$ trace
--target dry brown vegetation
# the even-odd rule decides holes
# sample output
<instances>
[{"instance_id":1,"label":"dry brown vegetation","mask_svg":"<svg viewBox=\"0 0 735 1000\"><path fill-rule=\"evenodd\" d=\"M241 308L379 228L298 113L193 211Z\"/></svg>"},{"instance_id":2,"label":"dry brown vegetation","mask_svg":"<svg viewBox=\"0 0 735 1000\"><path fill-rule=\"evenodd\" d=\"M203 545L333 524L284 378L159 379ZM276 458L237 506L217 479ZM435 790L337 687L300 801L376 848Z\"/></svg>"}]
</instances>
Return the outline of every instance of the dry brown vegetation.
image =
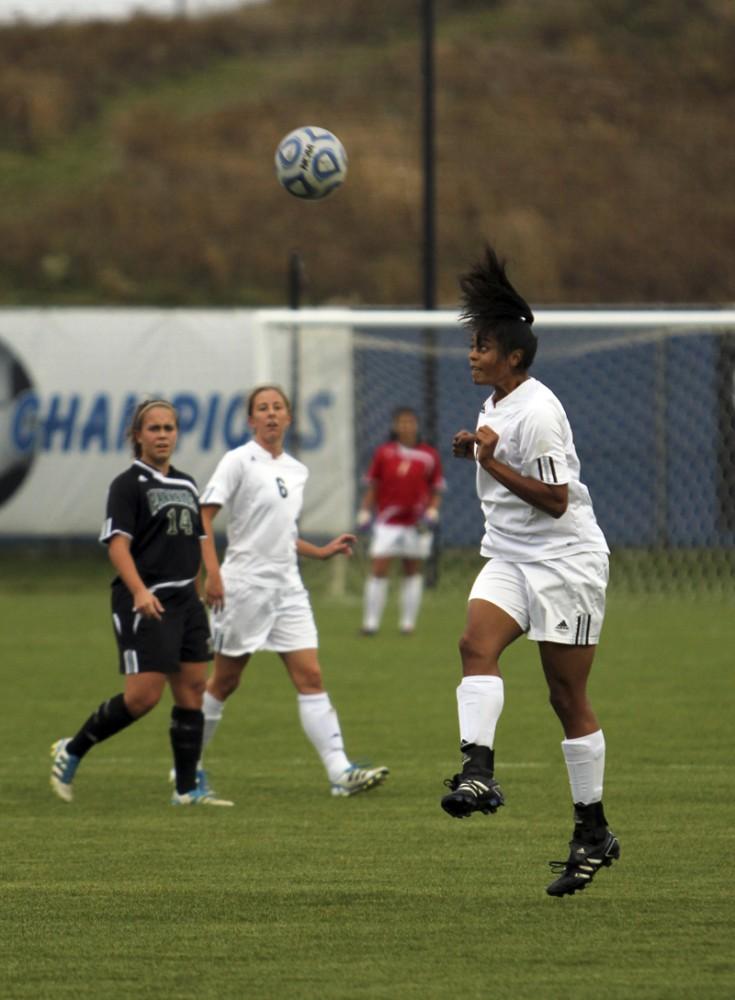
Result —
<instances>
[{"instance_id":1,"label":"dry brown vegetation","mask_svg":"<svg viewBox=\"0 0 735 1000\"><path fill-rule=\"evenodd\" d=\"M314 6L294 0L272 2L203 20L137 18L124 23L0 29L0 302L262 304L284 302L287 254L298 248L305 258L309 302L415 305L421 301L421 216L419 6L414 0L333 0ZM733 300L735 193L735 7L723 0L560 0L549 6L534 0L438 0L436 49L438 293L441 304L455 304L457 274L490 236L514 262L514 274L537 303L722 302ZM280 135L305 122L325 125L339 134L351 154L348 183L324 203L302 203L282 192L273 178L272 154Z\"/></svg>"}]
</instances>

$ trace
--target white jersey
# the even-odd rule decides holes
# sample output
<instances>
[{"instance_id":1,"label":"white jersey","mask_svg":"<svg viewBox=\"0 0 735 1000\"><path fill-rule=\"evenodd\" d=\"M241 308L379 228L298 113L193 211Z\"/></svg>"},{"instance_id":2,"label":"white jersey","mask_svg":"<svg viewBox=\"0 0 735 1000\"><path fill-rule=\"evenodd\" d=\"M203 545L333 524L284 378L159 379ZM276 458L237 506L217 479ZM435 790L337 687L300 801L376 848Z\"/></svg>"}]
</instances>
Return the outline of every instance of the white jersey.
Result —
<instances>
[{"instance_id":1,"label":"white jersey","mask_svg":"<svg viewBox=\"0 0 735 1000\"><path fill-rule=\"evenodd\" d=\"M534 378L529 378L495 404L489 396L480 413L477 426L489 425L499 438L494 454L498 460L522 475L547 483L568 484L568 506L564 515L556 519L523 501L477 465L477 489L485 519L485 533L481 547L481 555L514 562L537 562L582 552L609 552L603 533L596 521L589 492L580 479L580 465L568 419L560 402L551 390Z\"/></svg>"},{"instance_id":2,"label":"white jersey","mask_svg":"<svg viewBox=\"0 0 735 1000\"><path fill-rule=\"evenodd\" d=\"M285 452L275 458L252 439L244 445L225 453L200 498L201 505L212 504L229 507L228 542L222 569L225 576L231 573L239 578L245 576L250 583L276 588L302 586L298 563L296 545L298 536L297 521L302 509L304 487L308 477L307 467Z\"/></svg>"}]
</instances>

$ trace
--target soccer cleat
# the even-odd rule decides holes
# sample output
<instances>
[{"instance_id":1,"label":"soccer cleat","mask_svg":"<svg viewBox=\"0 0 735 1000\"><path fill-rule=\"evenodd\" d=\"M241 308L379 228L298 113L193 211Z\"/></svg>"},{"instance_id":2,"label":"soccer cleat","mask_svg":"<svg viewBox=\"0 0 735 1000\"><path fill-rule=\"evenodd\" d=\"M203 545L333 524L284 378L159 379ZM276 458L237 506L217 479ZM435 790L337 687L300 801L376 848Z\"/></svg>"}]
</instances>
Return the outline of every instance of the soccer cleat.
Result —
<instances>
[{"instance_id":1,"label":"soccer cleat","mask_svg":"<svg viewBox=\"0 0 735 1000\"><path fill-rule=\"evenodd\" d=\"M567 861L550 861L549 865L554 873L560 873L558 878L545 889L549 895L557 897L573 894L586 888L600 869L609 866L620 857L620 844L612 832L607 830L604 840L596 844L588 844L581 841L570 840L570 854Z\"/></svg>"},{"instance_id":2,"label":"soccer cleat","mask_svg":"<svg viewBox=\"0 0 735 1000\"><path fill-rule=\"evenodd\" d=\"M199 792L212 793L213 791L209 783L207 772L201 767L197 767L196 772L196 787ZM171 768L169 772L169 782L174 785L176 781L176 772L174 768Z\"/></svg>"},{"instance_id":3,"label":"soccer cleat","mask_svg":"<svg viewBox=\"0 0 735 1000\"><path fill-rule=\"evenodd\" d=\"M338 779L331 784L331 795L341 797L351 796L360 792L372 789L383 783L389 774L389 770L385 767L371 768L364 768L352 763L342 774Z\"/></svg>"},{"instance_id":4,"label":"soccer cleat","mask_svg":"<svg viewBox=\"0 0 735 1000\"><path fill-rule=\"evenodd\" d=\"M72 784L75 773L80 762L80 758L67 753L66 748L71 739L60 739L51 746L51 754L53 761L50 779L51 786L56 795L65 802L73 802L73 791Z\"/></svg>"},{"instance_id":5,"label":"soccer cleat","mask_svg":"<svg viewBox=\"0 0 735 1000\"><path fill-rule=\"evenodd\" d=\"M198 806L202 805L209 806L230 807L234 806L234 802L218 798L210 789L203 790L198 787L187 793L172 792L171 804L175 806Z\"/></svg>"},{"instance_id":6,"label":"soccer cleat","mask_svg":"<svg viewBox=\"0 0 735 1000\"><path fill-rule=\"evenodd\" d=\"M488 775L459 773L455 775L450 779L446 779L444 783L452 791L441 799L441 807L450 815L456 818L465 818L478 811L486 815L495 813L497 809L504 805L504 796L497 781Z\"/></svg>"}]
</instances>

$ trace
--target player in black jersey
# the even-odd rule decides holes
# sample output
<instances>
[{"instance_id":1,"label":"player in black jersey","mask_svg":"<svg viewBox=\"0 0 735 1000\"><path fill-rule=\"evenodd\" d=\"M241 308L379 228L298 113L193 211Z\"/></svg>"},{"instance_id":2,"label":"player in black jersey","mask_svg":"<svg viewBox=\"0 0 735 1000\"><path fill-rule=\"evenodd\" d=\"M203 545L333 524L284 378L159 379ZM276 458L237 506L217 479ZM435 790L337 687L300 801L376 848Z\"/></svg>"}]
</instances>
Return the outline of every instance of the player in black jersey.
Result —
<instances>
[{"instance_id":1,"label":"player in black jersey","mask_svg":"<svg viewBox=\"0 0 735 1000\"><path fill-rule=\"evenodd\" d=\"M176 778L173 805L233 805L215 797L205 783L198 783L196 771L201 749L203 726L202 701L210 655L210 636L206 612L196 590L203 534L196 482L172 466L170 460L177 440L178 420L174 406L163 400L149 400L137 406L129 432L135 458L130 468L114 479L108 492L106 517L100 537L118 574L112 582L112 614L121 671L125 678L124 691L103 702L71 739L60 739L52 745L51 787L64 802L72 802L74 776L81 760L92 747L124 729L156 706L168 681L174 701L170 731Z\"/></svg>"}]
</instances>

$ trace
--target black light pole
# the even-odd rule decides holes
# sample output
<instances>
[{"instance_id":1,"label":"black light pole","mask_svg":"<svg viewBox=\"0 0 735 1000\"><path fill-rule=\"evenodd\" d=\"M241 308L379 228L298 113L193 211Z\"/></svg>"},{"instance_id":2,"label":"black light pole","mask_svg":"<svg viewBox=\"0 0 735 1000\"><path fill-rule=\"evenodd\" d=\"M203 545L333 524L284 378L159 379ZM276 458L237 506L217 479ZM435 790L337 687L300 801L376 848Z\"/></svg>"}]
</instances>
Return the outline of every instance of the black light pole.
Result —
<instances>
[{"instance_id":1,"label":"black light pole","mask_svg":"<svg viewBox=\"0 0 735 1000\"><path fill-rule=\"evenodd\" d=\"M422 261L423 309L434 310L436 306L435 187L435 119L434 42L435 0L421 0L422 129L422 161L423 195L422 202L423 232ZM436 332L433 327L423 330L424 354L424 433L431 444L435 445L438 436L436 360Z\"/></svg>"},{"instance_id":2,"label":"black light pole","mask_svg":"<svg viewBox=\"0 0 735 1000\"><path fill-rule=\"evenodd\" d=\"M423 306L424 310L434 310L436 306L435 175L435 87L434 62L435 0L421 0L421 60L422 82L422 159L423 197L422 201L423 233L422 262ZM426 327L423 332L424 358L424 430L426 439L435 447L438 442L438 418L437 339L435 327ZM425 581L428 587L436 586L439 576L440 537L436 529L430 557L426 560Z\"/></svg>"},{"instance_id":3,"label":"black light pole","mask_svg":"<svg viewBox=\"0 0 735 1000\"><path fill-rule=\"evenodd\" d=\"M300 350L300 329L298 324L294 322L291 326L290 336L291 344L291 399L292 421L289 433L289 448L294 455L298 456L300 452L300 423L299 414L301 399L300 383L301 377ZM288 266L288 300L290 309L297 310L301 307L303 293L304 275L304 266L303 259L298 250L292 250L289 255Z\"/></svg>"},{"instance_id":4,"label":"black light pole","mask_svg":"<svg viewBox=\"0 0 735 1000\"><path fill-rule=\"evenodd\" d=\"M435 107L434 51L435 16L434 0L421 0L421 21L422 117L423 225L423 309L432 310L436 308L435 239L435 132L434 115Z\"/></svg>"}]
</instances>

